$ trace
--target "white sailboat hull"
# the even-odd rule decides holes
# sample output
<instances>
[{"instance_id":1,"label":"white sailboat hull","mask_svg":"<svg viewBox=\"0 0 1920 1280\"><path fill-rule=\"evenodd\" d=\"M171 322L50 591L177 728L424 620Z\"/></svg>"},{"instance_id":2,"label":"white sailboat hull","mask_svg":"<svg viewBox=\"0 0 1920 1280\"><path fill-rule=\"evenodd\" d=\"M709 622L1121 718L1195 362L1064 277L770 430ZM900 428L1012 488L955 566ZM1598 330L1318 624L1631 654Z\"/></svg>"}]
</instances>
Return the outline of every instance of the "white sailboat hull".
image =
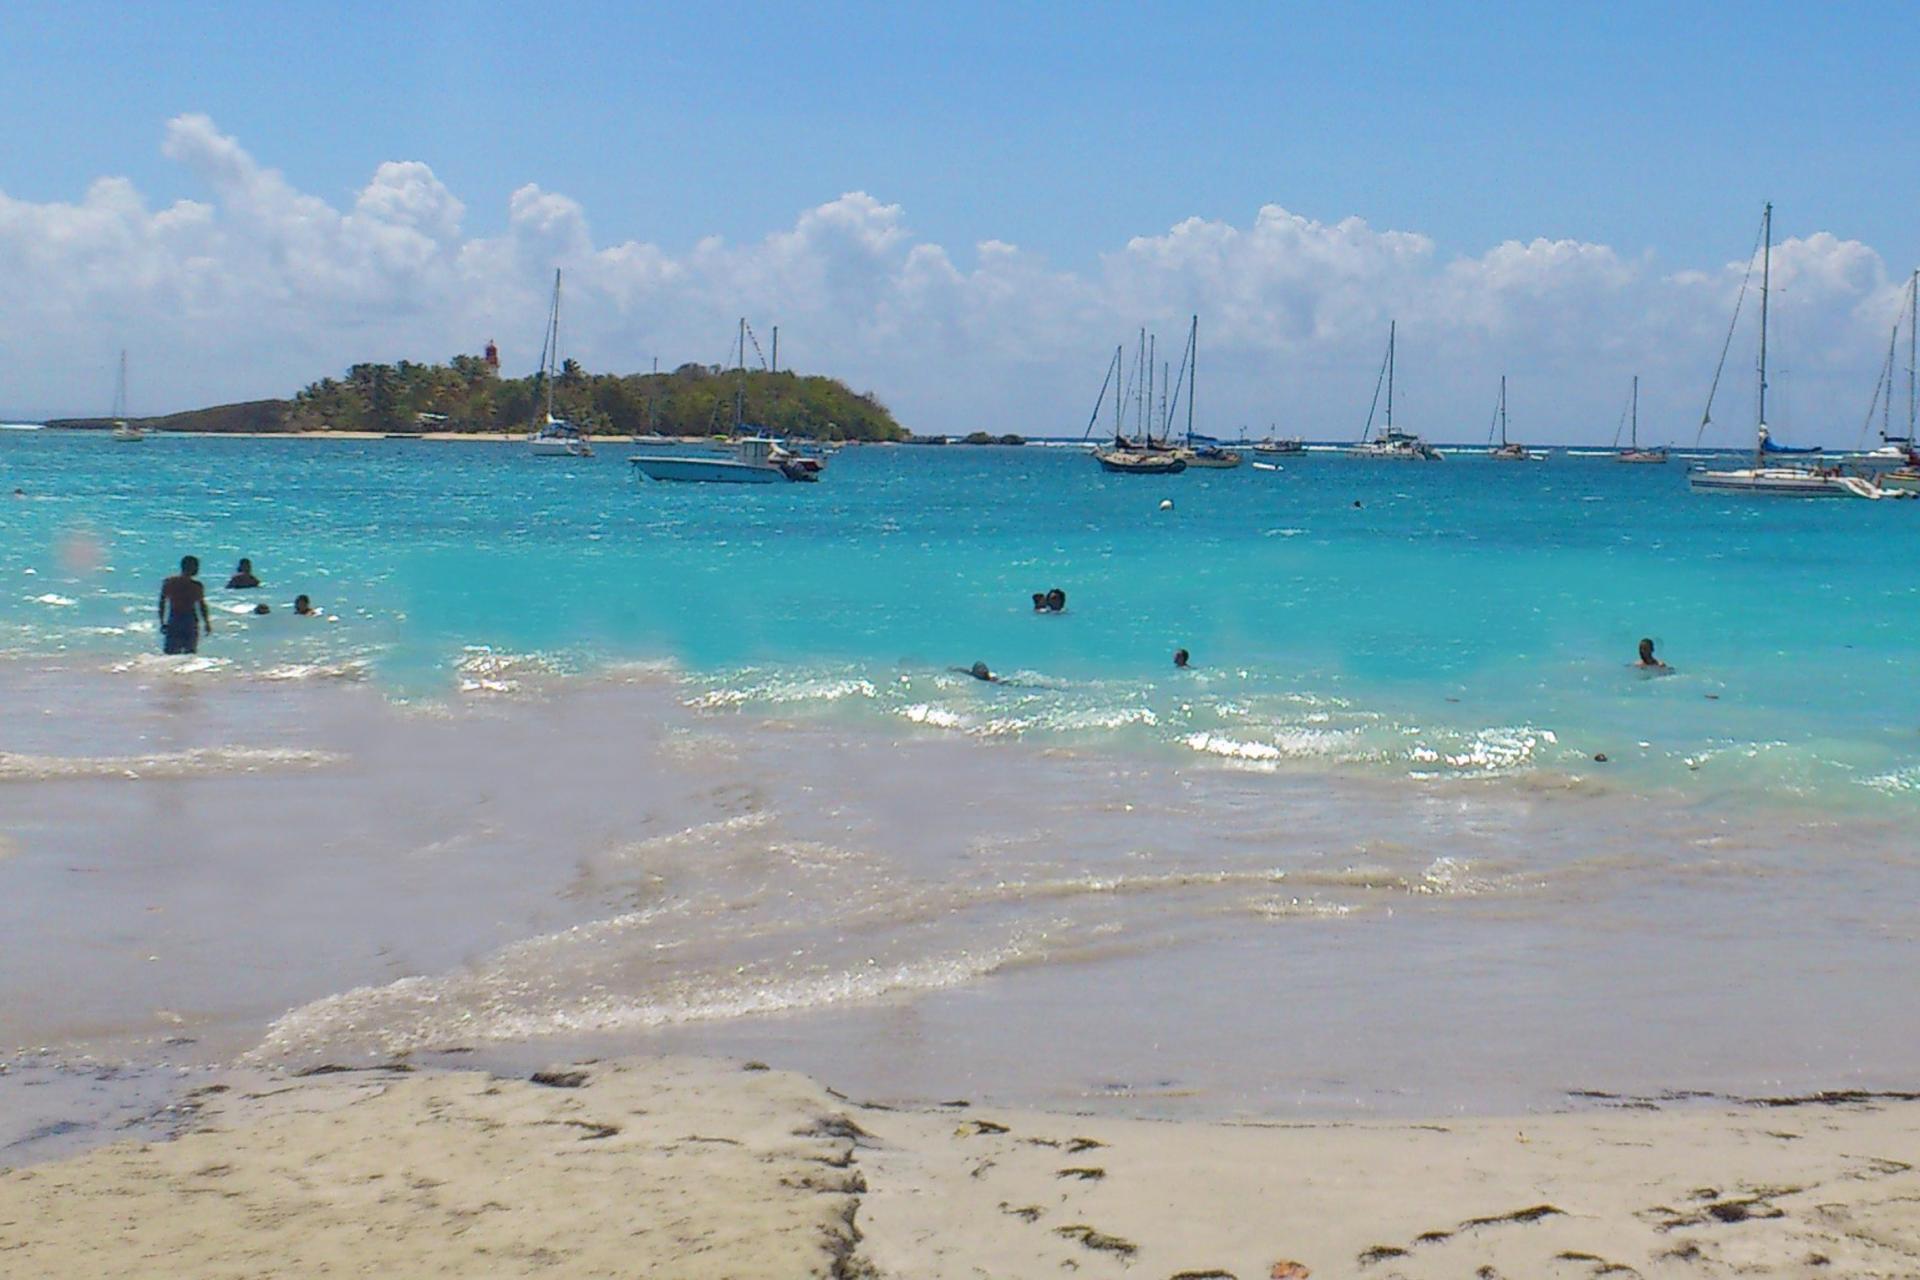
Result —
<instances>
[{"instance_id":1,"label":"white sailboat hull","mask_svg":"<svg viewBox=\"0 0 1920 1280\"><path fill-rule=\"evenodd\" d=\"M1793 468L1767 468L1763 467L1720 471L1694 471L1689 476L1690 487L1698 491L1809 498L1878 498L1891 495L1889 490L1860 477L1830 474Z\"/></svg>"},{"instance_id":2,"label":"white sailboat hull","mask_svg":"<svg viewBox=\"0 0 1920 1280\"><path fill-rule=\"evenodd\" d=\"M592 457L592 451L585 441L576 439L535 436L528 439L529 452L535 457Z\"/></svg>"}]
</instances>

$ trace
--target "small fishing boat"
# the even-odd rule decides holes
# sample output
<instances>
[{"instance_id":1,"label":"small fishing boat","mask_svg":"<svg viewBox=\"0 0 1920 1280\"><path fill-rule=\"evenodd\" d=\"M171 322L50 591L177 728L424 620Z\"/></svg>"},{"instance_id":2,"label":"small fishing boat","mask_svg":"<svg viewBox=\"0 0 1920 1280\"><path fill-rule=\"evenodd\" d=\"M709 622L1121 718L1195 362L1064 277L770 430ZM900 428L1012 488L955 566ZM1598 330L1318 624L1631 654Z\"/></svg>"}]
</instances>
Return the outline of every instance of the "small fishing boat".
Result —
<instances>
[{"instance_id":1,"label":"small fishing boat","mask_svg":"<svg viewBox=\"0 0 1920 1280\"><path fill-rule=\"evenodd\" d=\"M1749 467L1720 470L1699 469L1689 472L1690 489L1699 492L1806 498L1849 497L1872 499L1915 496L1898 488L1886 488L1868 478L1847 474L1836 465L1768 461L1771 455L1819 455L1819 447L1790 448L1773 443L1766 420L1767 350L1770 287L1771 203L1763 208L1756 414L1757 420L1753 461ZM1710 422L1712 390L1703 416L1701 434ZM1720 373L1717 369L1713 385L1717 387ZM1723 370L1726 353L1724 349L1720 366Z\"/></svg>"},{"instance_id":2,"label":"small fishing boat","mask_svg":"<svg viewBox=\"0 0 1920 1280\"><path fill-rule=\"evenodd\" d=\"M1637 401L1638 379L1637 373L1632 380L1629 411L1629 447L1614 453L1614 460L1621 463L1645 465L1665 465L1668 460L1668 450L1664 448L1641 448L1637 441ZM1619 432L1617 427L1615 441L1617 449Z\"/></svg>"},{"instance_id":3,"label":"small fishing boat","mask_svg":"<svg viewBox=\"0 0 1920 1280\"><path fill-rule=\"evenodd\" d=\"M754 435L734 441L726 455L685 450L671 455L635 455L628 460L638 473L654 481L706 483L759 484L782 482L817 482L823 468L817 459L799 457L785 450L777 439Z\"/></svg>"},{"instance_id":4,"label":"small fishing boat","mask_svg":"<svg viewBox=\"0 0 1920 1280\"><path fill-rule=\"evenodd\" d=\"M112 440L122 443L140 443L148 439L146 428L127 422L127 356L124 348L120 354L113 417Z\"/></svg>"},{"instance_id":5,"label":"small fishing boat","mask_svg":"<svg viewBox=\"0 0 1920 1280\"><path fill-rule=\"evenodd\" d=\"M701 451L701 446L688 447L669 454L646 454L630 456L629 462L639 474L656 481L703 483L755 484L786 482L818 482L825 465L821 457L789 451L779 440L758 431L750 433L744 420L745 366L744 356L748 335L745 318L741 318L738 341L739 354L734 403L734 436L723 445L724 452Z\"/></svg>"},{"instance_id":6,"label":"small fishing boat","mask_svg":"<svg viewBox=\"0 0 1920 1280\"><path fill-rule=\"evenodd\" d=\"M546 390L544 419L527 436L530 454L540 457L592 457L593 451L585 433L571 421L555 416L555 385L562 365L558 355L561 284L561 272L556 268L553 293L543 348L540 374Z\"/></svg>"},{"instance_id":7,"label":"small fishing boat","mask_svg":"<svg viewBox=\"0 0 1920 1280\"><path fill-rule=\"evenodd\" d=\"M1393 423L1395 357L1398 322L1390 322L1389 342L1381 373L1377 379L1374 399L1361 440L1347 450L1348 457L1410 461L1441 461L1444 456L1417 435L1397 429ZM1378 407L1382 381L1386 392L1386 413L1382 431L1376 436L1372 431L1375 411Z\"/></svg>"},{"instance_id":8,"label":"small fishing boat","mask_svg":"<svg viewBox=\"0 0 1920 1280\"><path fill-rule=\"evenodd\" d=\"M1500 381L1500 392L1495 417L1500 441L1499 446L1492 451L1490 456L1496 460L1537 462L1546 460L1546 455L1533 452L1521 444L1509 442L1507 435L1506 379L1503 374ZM1490 428L1490 440L1493 433Z\"/></svg>"}]
</instances>

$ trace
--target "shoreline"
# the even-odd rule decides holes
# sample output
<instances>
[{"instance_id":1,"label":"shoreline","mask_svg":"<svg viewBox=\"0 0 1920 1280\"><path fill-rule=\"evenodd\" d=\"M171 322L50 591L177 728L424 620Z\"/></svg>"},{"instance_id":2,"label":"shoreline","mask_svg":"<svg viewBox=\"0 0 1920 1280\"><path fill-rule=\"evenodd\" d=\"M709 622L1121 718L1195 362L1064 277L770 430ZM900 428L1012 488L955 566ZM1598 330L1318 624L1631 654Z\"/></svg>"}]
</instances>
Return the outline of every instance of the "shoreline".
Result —
<instances>
[{"instance_id":1,"label":"shoreline","mask_svg":"<svg viewBox=\"0 0 1920 1280\"><path fill-rule=\"evenodd\" d=\"M1173 1122L950 1102L902 1109L854 1100L806 1077L737 1061L659 1057L564 1065L527 1077L401 1066L287 1076L237 1073L197 1088L180 1137L127 1142L0 1173L0 1248L19 1275L304 1274L332 1268L394 1273L922 1278L1055 1274L1210 1277L1391 1276L1910 1276L1920 1264L1920 1176L1906 1159L1920 1142L1920 1100L1840 1095L1733 1103L1613 1099L1551 1114L1423 1121Z\"/></svg>"}]
</instances>

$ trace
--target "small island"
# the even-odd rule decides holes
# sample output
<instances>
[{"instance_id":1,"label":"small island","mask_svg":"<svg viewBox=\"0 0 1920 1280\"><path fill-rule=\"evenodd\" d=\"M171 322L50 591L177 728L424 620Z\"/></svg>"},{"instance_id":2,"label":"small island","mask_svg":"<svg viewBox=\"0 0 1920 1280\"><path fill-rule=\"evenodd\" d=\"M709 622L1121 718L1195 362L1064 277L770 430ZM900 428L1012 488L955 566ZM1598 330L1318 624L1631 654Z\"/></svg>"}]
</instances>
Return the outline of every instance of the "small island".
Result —
<instances>
[{"instance_id":1,"label":"small island","mask_svg":"<svg viewBox=\"0 0 1920 1280\"><path fill-rule=\"evenodd\" d=\"M743 392L743 418L756 428L783 437L840 441L898 441L908 434L874 394L857 392L831 377L761 370L740 371L690 363L666 373L590 374L568 359L554 381L555 412L591 434L635 436L708 436L732 431L736 390ZM493 359L459 354L446 363L355 364L343 378L323 378L288 399L252 401L129 421L152 430L221 433L501 434L526 431L541 410L546 393L543 377L502 378ZM49 420L47 427L97 429L115 425L107 418Z\"/></svg>"}]
</instances>

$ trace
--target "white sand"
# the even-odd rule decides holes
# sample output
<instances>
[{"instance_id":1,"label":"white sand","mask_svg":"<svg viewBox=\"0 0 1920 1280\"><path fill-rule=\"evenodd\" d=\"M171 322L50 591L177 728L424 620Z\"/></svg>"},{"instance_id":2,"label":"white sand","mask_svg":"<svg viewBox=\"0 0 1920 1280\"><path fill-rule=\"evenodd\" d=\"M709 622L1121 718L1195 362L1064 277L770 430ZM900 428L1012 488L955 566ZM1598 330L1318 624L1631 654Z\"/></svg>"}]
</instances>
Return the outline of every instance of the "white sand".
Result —
<instances>
[{"instance_id":1,"label":"white sand","mask_svg":"<svg viewBox=\"0 0 1920 1280\"><path fill-rule=\"evenodd\" d=\"M1183 1276L1543 1277L1920 1276L1920 1103L1599 1110L1524 1119L1259 1126L1158 1123L967 1108L899 1112L849 1104L803 1078L720 1063L668 1060L589 1065L583 1087L558 1088L470 1073L351 1073L237 1088L212 1100L202 1129L171 1143L130 1143L0 1176L0 1276L279 1276L283 1275L784 1277Z\"/></svg>"}]
</instances>

